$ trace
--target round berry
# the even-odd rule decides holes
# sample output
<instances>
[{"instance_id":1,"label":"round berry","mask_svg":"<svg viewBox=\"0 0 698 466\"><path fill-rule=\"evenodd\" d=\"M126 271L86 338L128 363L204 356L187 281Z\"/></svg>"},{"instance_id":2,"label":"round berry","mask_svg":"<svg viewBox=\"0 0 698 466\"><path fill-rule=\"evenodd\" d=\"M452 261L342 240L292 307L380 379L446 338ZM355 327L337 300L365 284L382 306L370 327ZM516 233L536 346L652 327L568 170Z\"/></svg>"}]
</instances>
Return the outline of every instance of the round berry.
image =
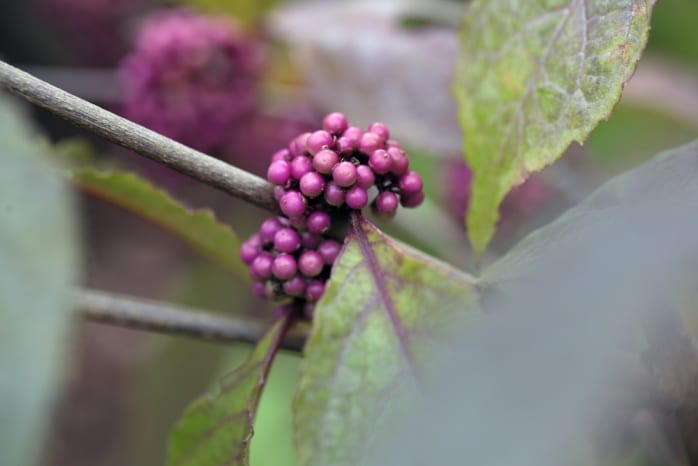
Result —
<instances>
[{"instance_id":1,"label":"round berry","mask_svg":"<svg viewBox=\"0 0 698 466\"><path fill-rule=\"evenodd\" d=\"M384 145L384 141L376 134L371 132L367 132L362 134L362 135L358 142L358 150L363 153L367 154L371 154L378 149L382 149Z\"/></svg>"},{"instance_id":2,"label":"round berry","mask_svg":"<svg viewBox=\"0 0 698 466\"><path fill-rule=\"evenodd\" d=\"M287 253L291 253L297 250L301 245L301 238L294 228L285 227L278 230L273 239L275 249L281 252Z\"/></svg>"},{"instance_id":3,"label":"round berry","mask_svg":"<svg viewBox=\"0 0 698 466\"><path fill-rule=\"evenodd\" d=\"M281 197L288 191L281 186L275 186L273 191L275 200L280 201Z\"/></svg>"},{"instance_id":4,"label":"round berry","mask_svg":"<svg viewBox=\"0 0 698 466\"><path fill-rule=\"evenodd\" d=\"M344 137L340 137L336 143L336 150L341 154L348 154L352 152L356 149L357 145L356 141L353 141L352 139Z\"/></svg>"},{"instance_id":5,"label":"round berry","mask_svg":"<svg viewBox=\"0 0 698 466\"><path fill-rule=\"evenodd\" d=\"M271 218L264 221L260 227L259 234L263 242L268 243L273 242L276 234L283 226L280 221L276 218Z\"/></svg>"},{"instance_id":6,"label":"round berry","mask_svg":"<svg viewBox=\"0 0 698 466\"><path fill-rule=\"evenodd\" d=\"M285 293L290 296L301 296L304 294L306 286L305 280L299 275L295 275L295 276L288 280L284 282L282 286Z\"/></svg>"},{"instance_id":7,"label":"round berry","mask_svg":"<svg viewBox=\"0 0 698 466\"><path fill-rule=\"evenodd\" d=\"M271 278L272 274L272 265L274 261L273 257L269 254L264 252L258 255L254 260L251 265L251 271L252 275L260 280L267 280Z\"/></svg>"},{"instance_id":8,"label":"round berry","mask_svg":"<svg viewBox=\"0 0 698 466\"><path fill-rule=\"evenodd\" d=\"M395 212L399 204L399 200L397 195L392 192L386 191L379 194L375 201L376 208L380 213L389 215Z\"/></svg>"},{"instance_id":9,"label":"round berry","mask_svg":"<svg viewBox=\"0 0 698 466\"><path fill-rule=\"evenodd\" d=\"M302 247L309 249L315 249L321 244L322 240L322 235L308 232L302 232L301 237Z\"/></svg>"},{"instance_id":10,"label":"round berry","mask_svg":"<svg viewBox=\"0 0 698 466\"><path fill-rule=\"evenodd\" d=\"M245 264L250 265L260 253L260 246L253 243L248 240L241 245L240 252L240 258Z\"/></svg>"},{"instance_id":11,"label":"round berry","mask_svg":"<svg viewBox=\"0 0 698 466\"><path fill-rule=\"evenodd\" d=\"M410 171L405 174L399 179L399 187L401 191L401 194L410 195L416 194L423 190L423 182L421 176L417 173L413 171Z\"/></svg>"},{"instance_id":12,"label":"round berry","mask_svg":"<svg viewBox=\"0 0 698 466\"><path fill-rule=\"evenodd\" d=\"M332 171L332 176L334 181L338 186L343 187L349 187L353 185L356 181L357 177L356 168L351 162L343 161L336 165Z\"/></svg>"},{"instance_id":13,"label":"round berry","mask_svg":"<svg viewBox=\"0 0 698 466\"><path fill-rule=\"evenodd\" d=\"M407 208L413 208L419 206L423 201L425 197L424 191L420 191L413 194L406 195L402 195L400 199L401 205Z\"/></svg>"},{"instance_id":14,"label":"round berry","mask_svg":"<svg viewBox=\"0 0 698 466\"><path fill-rule=\"evenodd\" d=\"M357 179L356 184L360 187L367 190L374 185L375 181L375 177L374 172L369 166L365 165L359 165L356 169L357 175Z\"/></svg>"},{"instance_id":15,"label":"round berry","mask_svg":"<svg viewBox=\"0 0 698 466\"><path fill-rule=\"evenodd\" d=\"M289 220L292 227L300 231L308 229L307 228L307 218L304 214L299 216L290 218Z\"/></svg>"},{"instance_id":16,"label":"round berry","mask_svg":"<svg viewBox=\"0 0 698 466\"><path fill-rule=\"evenodd\" d=\"M391 158L392 164L391 162L390 172L395 175L399 177L407 173L409 168L409 160L405 152L398 148L390 147L387 151Z\"/></svg>"},{"instance_id":17,"label":"round berry","mask_svg":"<svg viewBox=\"0 0 698 466\"><path fill-rule=\"evenodd\" d=\"M389 148L394 148L401 149L399 142L393 139L390 139L386 141L386 147Z\"/></svg>"},{"instance_id":18,"label":"round berry","mask_svg":"<svg viewBox=\"0 0 698 466\"><path fill-rule=\"evenodd\" d=\"M288 217L297 217L302 215L306 208L306 199L299 191L288 191L280 198L279 202L281 211Z\"/></svg>"},{"instance_id":19,"label":"round berry","mask_svg":"<svg viewBox=\"0 0 698 466\"><path fill-rule=\"evenodd\" d=\"M358 186L355 186L347 190L346 194L345 201L348 207L352 209L359 210L366 206L368 202L368 195L365 189Z\"/></svg>"},{"instance_id":20,"label":"round berry","mask_svg":"<svg viewBox=\"0 0 698 466\"><path fill-rule=\"evenodd\" d=\"M331 219L329 215L325 212L321 211L316 211L311 213L308 217L307 222L307 228L310 233L322 234L329 230L331 223Z\"/></svg>"},{"instance_id":21,"label":"round berry","mask_svg":"<svg viewBox=\"0 0 698 466\"><path fill-rule=\"evenodd\" d=\"M312 165L318 173L326 174L330 174L332 170L339 162L339 157L336 152L328 149L324 149L316 153L312 161Z\"/></svg>"},{"instance_id":22,"label":"round berry","mask_svg":"<svg viewBox=\"0 0 698 466\"><path fill-rule=\"evenodd\" d=\"M307 141L307 149L311 154L315 154L320 151L324 149L330 148L334 143L334 138L328 131L320 130L316 131L310 135Z\"/></svg>"},{"instance_id":23,"label":"round berry","mask_svg":"<svg viewBox=\"0 0 698 466\"><path fill-rule=\"evenodd\" d=\"M338 256L341 249L341 244L334 240L328 239L323 241L317 246L317 250L323 259L326 265L332 265L335 261Z\"/></svg>"},{"instance_id":24,"label":"round berry","mask_svg":"<svg viewBox=\"0 0 698 466\"><path fill-rule=\"evenodd\" d=\"M267 179L273 184L281 186L287 183L291 176L291 165L287 161L283 160L276 160L269 165L267 172Z\"/></svg>"},{"instance_id":25,"label":"round berry","mask_svg":"<svg viewBox=\"0 0 698 466\"><path fill-rule=\"evenodd\" d=\"M321 255L315 251L310 250L302 253L298 260L298 268L303 275L307 277L314 277L320 274L324 267L324 261Z\"/></svg>"},{"instance_id":26,"label":"round berry","mask_svg":"<svg viewBox=\"0 0 698 466\"><path fill-rule=\"evenodd\" d=\"M382 175L387 173L390 171L392 164L392 159L389 153L382 149L375 150L370 156L368 164L373 171L377 174Z\"/></svg>"},{"instance_id":27,"label":"round berry","mask_svg":"<svg viewBox=\"0 0 698 466\"><path fill-rule=\"evenodd\" d=\"M307 147L307 143L309 136L310 138L311 133L307 132L298 136L289 144L289 148L291 156L296 157L304 155Z\"/></svg>"},{"instance_id":28,"label":"round berry","mask_svg":"<svg viewBox=\"0 0 698 466\"><path fill-rule=\"evenodd\" d=\"M341 206L345 202L345 198L346 194L344 190L334 182L328 182L325 187L325 191L324 195L326 202L330 205L337 207Z\"/></svg>"},{"instance_id":29,"label":"round berry","mask_svg":"<svg viewBox=\"0 0 698 466\"><path fill-rule=\"evenodd\" d=\"M267 291L265 284L261 282L257 282L253 284L253 294L258 297L261 298L268 298Z\"/></svg>"},{"instance_id":30,"label":"round berry","mask_svg":"<svg viewBox=\"0 0 698 466\"><path fill-rule=\"evenodd\" d=\"M325 283L319 280L311 280L306 287L305 296L308 301L314 302L320 299L324 293L325 289Z\"/></svg>"},{"instance_id":31,"label":"round berry","mask_svg":"<svg viewBox=\"0 0 698 466\"><path fill-rule=\"evenodd\" d=\"M297 156L291 163L291 175L294 179L299 180L301 179L303 175L312 171L312 164L309 158L305 156Z\"/></svg>"},{"instance_id":32,"label":"round berry","mask_svg":"<svg viewBox=\"0 0 698 466\"><path fill-rule=\"evenodd\" d=\"M327 114L323 120L323 129L328 132L337 135L343 133L347 129L348 125L347 119L344 114L337 112Z\"/></svg>"},{"instance_id":33,"label":"round berry","mask_svg":"<svg viewBox=\"0 0 698 466\"><path fill-rule=\"evenodd\" d=\"M299 183L299 187L302 193L309 198L313 198L318 196L323 193L325 182L324 178L318 173L316 172L308 172L301 178Z\"/></svg>"},{"instance_id":34,"label":"round berry","mask_svg":"<svg viewBox=\"0 0 698 466\"><path fill-rule=\"evenodd\" d=\"M357 145L360 139L363 134L363 130L361 128L354 126L350 126L342 133L342 137L346 138L352 141Z\"/></svg>"},{"instance_id":35,"label":"round berry","mask_svg":"<svg viewBox=\"0 0 698 466\"><path fill-rule=\"evenodd\" d=\"M276 161L282 160L287 162L291 162L292 158L288 149L284 148L277 151L272 155L271 163L272 161L272 163Z\"/></svg>"},{"instance_id":36,"label":"round berry","mask_svg":"<svg viewBox=\"0 0 698 466\"><path fill-rule=\"evenodd\" d=\"M292 256L288 254L282 253L275 258L271 266L271 270L274 276L280 280L289 280L297 273L297 266L296 259Z\"/></svg>"},{"instance_id":37,"label":"round berry","mask_svg":"<svg viewBox=\"0 0 698 466\"><path fill-rule=\"evenodd\" d=\"M368 131L377 134L381 139L385 140L389 140L389 131L386 125L380 122L374 122L368 127Z\"/></svg>"}]
</instances>

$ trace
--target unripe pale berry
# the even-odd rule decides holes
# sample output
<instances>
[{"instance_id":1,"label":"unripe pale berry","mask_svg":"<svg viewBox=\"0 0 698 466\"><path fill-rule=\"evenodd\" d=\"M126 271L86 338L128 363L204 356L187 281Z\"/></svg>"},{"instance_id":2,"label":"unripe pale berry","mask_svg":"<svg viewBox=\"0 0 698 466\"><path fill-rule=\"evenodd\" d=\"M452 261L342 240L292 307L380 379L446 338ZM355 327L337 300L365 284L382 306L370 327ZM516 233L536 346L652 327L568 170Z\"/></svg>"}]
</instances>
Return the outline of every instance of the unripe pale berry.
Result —
<instances>
[{"instance_id":1,"label":"unripe pale berry","mask_svg":"<svg viewBox=\"0 0 698 466\"><path fill-rule=\"evenodd\" d=\"M307 222L307 227L309 232L319 234L326 233L324 232L328 231L331 225L331 219L329 215L325 212L321 211L316 211L311 213L308 217Z\"/></svg>"},{"instance_id":2,"label":"unripe pale berry","mask_svg":"<svg viewBox=\"0 0 698 466\"><path fill-rule=\"evenodd\" d=\"M324 261L321 255L315 251L310 250L302 253L298 260L298 268L301 273L302 274L307 277L314 277L320 274L324 267Z\"/></svg>"},{"instance_id":3,"label":"unripe pale berry","mask_svg":"<svg viewBox=\"0 0 698 466\"><path fill-rule=\"evenodd\" d=\"M323 193L325 182L324 178L318 173L316 172L308 172L301 178L299 183L299 187L302 193L309 198L313 198L318 196Z\"/></svg>"},{"instance_id":4,"label":"unripe pale berry","mask_svg":"<svg viewBox=\"0 0 698 466\"><path fill-rule=\"evenodd\" d=\"M332 171L332 176L334 181L338 186L343 187L349 187L353 185L356 181L357 177L356 168L351 162L344 161L336 165Z\"/></svg>"},{"instance_id":5,"label":"unripe pale berry","mask_svg":"<svg viewBox=\"0 0 698 466\"><path fill-rule=\"evenodd\" d=\"M334 138L328 131L320 130L315 132L310 135L307 141L307 149L311 154L315 154L321 150L329 148L334 144Z\"/></svg>"},{"instance_id":6,"label":"unripe pale berry","mask_svg":"<svg viewBox=\"0 0 698 466\"><path fill-rule=\"evenodd\" d=\"M297 273L297 265L296 260L293 256L283 253L277 256L273 261L271 268L273 275L280 280L289 280Z\"/></svg>"},{"instance_id":7,"label":"unripe pale berry","mask_svg":"<svg viewBox=\"0 0 698 466\"><path fill-rule=\"evenodd\" d=\"M267 180L276 185L282 186L286 184L289 180L291 176L291 165L287 161L283 160L278 160L271 163L267 171Z\"/></svg>"},{"instance_id":8,"label":"unripe pale berry","mask_svg":"<svg viewBox=\"0 0 698 466\"><path fill-rule=\"evenodd\" d=\"M358 186L355 186L346 191L345 203L352 209L359 210L366 206L368 202L368 195L365 189Z\"/></svg>"},{"instance_id":9,"label":"unripe pale berry","mask_svg":"<svg viewBox=\"0 0 698 466\"><path fill-rule=\"evenodd\" d=\"M319 151L313 158L312 164L316 171L323 174L330 174L332 170L339 162L339 156L334 151L327 149Z\"/></svg>"},{"instance_id":10,"label":"unripe pale berry","mask_svg":"<svg viewBox=\"0 0 698 466\"><path fill-rule=\"evenodd\" d=\"M328 132L332 134L338 135L342 133L347 129L348 125L347 120L343 113L335 112L329 114L324 117L323 122L323 129Z\"/></svg>"},{"instance_id":11,"label":"unripe pale berry","mask_svg":"<svg viewBox=\"0 0 698 466\"><path fill-rule=\"evenodd\" d=\"M326 202L330 205L337 207L341 206L345 201L346 194L344 190L335 183L333 182L328 182L325 187L325 191L324 195Z\"/></svg>"},{"instance_id":12,"label":"unripe pale berry","mask_svg":"<svg viewBox=\"0 0 698 466\"><path fill-rule=\"evenodd\" d=\"M305 156L298 156L292 160L291 165L291 175L293 179L299 180L307 173L312 172L312 166L311 162L309 158Z\"/></svg>"},{"instance_id":13,"label":"unripe pale berry","mask_svg":"<svg viewBox=\"0 0 698 466\"><path fill-rule=\"evenodd\" d=\"M423 188L423 182L420 175L414 171L410 171L404 175L399 179L399 186L401 193L407 195L411 195L419 193Z\"/></svg>"},{"instance_id":14,"label":"unripe pale berry","mask_svg":"<svg viewBox=\"0 0 698 466\"><path fill-rule=\"evenodd\" d=\"M301 240L299 235L294 228L286 227L278 230L273 239L275 249L281 252L288 253L294 253L301 245Z\"/></svg>"},{"instance_id":15,"label":"unripe pale berry","mask_svg":"<svg viewBox=\"0 0 698 466\"><path fill-rule=\"evenodd\" d=\"M279 202L281 211L287 216L291 218L301 216L304 212L306 208L306 201L304 196L299 191L288 191L280 198Z\"/></svg>"},{"instance_id":16,"label":"unripe pale berry","mask_svg":"<svg viewBox=\"0 0 698 466\"><path fill-rule=\"evenodd\" d=\"M387 173L390 171L392 164L392 159L389 153L382 149L375 150L370 156L368 164L373 171L377 174L382 175Z\"/></svg>"}]
</instances>

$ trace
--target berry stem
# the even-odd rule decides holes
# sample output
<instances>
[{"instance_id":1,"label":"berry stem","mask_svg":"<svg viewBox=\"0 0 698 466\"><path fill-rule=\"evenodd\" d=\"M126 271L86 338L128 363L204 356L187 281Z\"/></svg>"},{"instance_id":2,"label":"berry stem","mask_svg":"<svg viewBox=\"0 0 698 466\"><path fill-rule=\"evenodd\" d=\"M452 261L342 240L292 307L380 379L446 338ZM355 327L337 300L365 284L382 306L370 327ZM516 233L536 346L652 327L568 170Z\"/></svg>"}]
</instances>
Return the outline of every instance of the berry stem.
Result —
<instances>
[{"instance_id":1,"label":"berry stem","mask_svg":"<svg viewBox=\"0 0 698 466\"><path fill-rule=\"evenodd\" d=\"M259 177L188 147L119 116L64 91L0 60L0 87L62 118L107 140L160 163L242 200L274 213L280 211L273 195L273 186Z\"/></svg>"}]
</instances>

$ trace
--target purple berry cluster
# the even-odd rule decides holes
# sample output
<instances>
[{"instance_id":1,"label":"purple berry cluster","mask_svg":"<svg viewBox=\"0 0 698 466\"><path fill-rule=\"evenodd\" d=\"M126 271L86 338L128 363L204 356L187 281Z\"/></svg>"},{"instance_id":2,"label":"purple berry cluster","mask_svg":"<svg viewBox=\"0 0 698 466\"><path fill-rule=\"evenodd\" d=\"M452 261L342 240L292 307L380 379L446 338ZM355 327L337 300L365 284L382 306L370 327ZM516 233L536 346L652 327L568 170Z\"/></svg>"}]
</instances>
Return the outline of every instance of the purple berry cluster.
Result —
<instances>
[{"instance_id":1,"label":"purple berry cluster","mask_svg":"<svg viewBox=\"0 0 698 466\"><path fill-rule=\"evenodd\" d=\"M123 98L123 112L125 116L156 131L197 149L209 152L219 151L225 144L232 128L253 111L256 103L255 87L261 64L261 49L259 43L244 33L232 20L198 15L186 9L175 9L156 14L146 21L140 31L133 52L122 61L119 69Z\"/></svg>"},{"instance_id":2,"label":"purple berry cluster","mask_svg":"<svg viewBox=\"0 0 698 466\"><path fill-rule=\"evenodd\" d=\"M378 214L392 216L400 205L411 208L419 205L424 199L423 182L420 175L409 169L409 157L396 141L390 139L389 130L383 123L373 123L365 130L348 124L346 117L340 113L330 113L324 118L322 129L297 135L287 146L273 154L267 173L268 180L275 185L275 195L283 216L266 220L258 232L241 246L241 258L250 268L255 294L269 298L291 298L299 304L304 304L307 313L324 292L324 285L342 245L328 234L335 223L345 224L349 213L370 206Z\"/></svg>"}]
</instances>

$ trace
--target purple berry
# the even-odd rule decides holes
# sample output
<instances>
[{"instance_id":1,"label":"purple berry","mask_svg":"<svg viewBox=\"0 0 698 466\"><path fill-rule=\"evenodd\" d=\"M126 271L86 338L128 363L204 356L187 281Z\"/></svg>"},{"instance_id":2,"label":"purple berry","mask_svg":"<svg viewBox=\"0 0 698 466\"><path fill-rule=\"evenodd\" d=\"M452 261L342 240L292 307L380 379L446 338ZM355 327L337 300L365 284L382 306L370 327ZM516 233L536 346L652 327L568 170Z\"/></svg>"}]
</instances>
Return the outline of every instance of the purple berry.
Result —
<instances>
[{"instance_id":1,"label":"purple berry","mask_svg":"<svg viewBox=\"0 0 698 466\"><path fill-rule=\"evenodd\" d=\"M306 286L305 280L299 275L295 275L294 277L284 282L282 286L285 293L290 296L301 296L304 294Z\"/></svg>"},{"instance_id":2,"label":"purple berry","mask_svg":"<svg viewBox=\"0 0 698 466\"><path fill-rule=\"evenodd\" d=\"M401 205L407 208L412 208L416 207L422 203L425 197L424 191L420 191L413 194L406 195L402 194L400 201Z\"/></svg>"},{"instance_id":3,"label":"purple berry","mask_svg":"<svg viewBox=\"0 0 698 466\"><path fill-rule=\"evenodd\" d=\"M291 163L291 175L294 179L299 180L301 179L303 175L312 171L312 164L309 158L305 156L296 156Z\"/></svg>"},{"instance_id":4,"label":"purple berry","mask_svg":"<svg viewBox=\"0 0 698 466\"><path fill-rule=\"evenodd\" d=\"M392 164L392 159L390 154L386 151L382 149L378 149L371 153L368 164L373 171L377 174L382 175L387 173L390 171Z\"/></svg>"},{"instance_id":5,"label":"purple berry","mask_svg":"<svg viewBox=\"0 0 698 466\"><path fill-rule=\"evenodd\" d=\"M248 240L241 245L240 252L240 257L243 262L248 265L252 264L252 263L260 253L260 246Z\"/></svg>"},{"instance_id":6,"label":"purple berry","mask_svg":"<svg viewBox=\"0 0 698 466\"><path fill-rule=\"evenodd\" d=\"M298 268L303 275L307 277L314 277L320 274L324 267L324 261L321 255L315 251L310 250L302 253L298 260Z\"/></svg>"},{"instance_id":7,"label":"purple berry","mask_svg":"<svg viewBox=\"0 0 698 466\"><path fill-rule=\"evenodd\" d=\"M300 215L302 216L293 217L289 219L290 221L290 225L294 228L300 231L306 230L307 228L307 217L304 215Z\"/></svg>"},{"instance_id":8,"label":"purple berry","mask_svg":"<svg viewBox=\"0 0 698 466\"><path fill-rule=\"evenodd\" d=\"M401 191L401 194L407 195L411 195L419 193L423 188L423 182L421 176L417 173L413 171L410 171L405 174L399 179L399 187Z\"/></svg>"},{"instance_id":9,"label":"purple berry","mask_svg":"<svg viewBox=\"0 0 698 466\"><path fill-rule=\"evenodd\" d=\"M317 301L321 298L324 293L325 289L325 283L319 280L311 280L306 287L305 295L307 300L313 302Z\"/></svg>"},{"instance_id":10,"label":"purple berry","mask_svg":"<svg viewBox=\"0 0 698 466\"><path fill-rule=\"evenodd\" d=\"M309 172L304 175L300 180L299 187L302 193L306 196L310 198L314 198L318 196L323 193L325 182L324 178L317 172Z\"/></svg>"},{"instance_id":11,"label":"purple berry","mask_svg":"<svg viewBox=\"0 0 698 466\"><path fill-rule=\"evenodd\" d=\"M345 137L339 137L336 143L336 150L341 154L348 154L354 151L357 146L357 142L349 138Z\"/></svg>"},{"instance_id":12,"label":"purple berry","mask_svg":"<svg viewBox=\"0 0 698 466\"><path fill-rule=\"evenodd\" d=\"M368 127L368 131L377 134L381 139L385 140L389 140L389 131L386 125L380 122L374 122Z\"/></svg>"},{"instance_id":13,"label":"purple berry","mask_svg":"<svg viewBox=\"0 0 698 466\"><path fill-rule=\"evenodd\" d=\"M279 150L272 155L271 163L281 160L288 162L292 160L289 150L284 148L284 149Z\"/></svg>"},{"instance_id":14,"label":"purple berry","mask_svg":"<svg viewBox=\"0 0 698 466\"><path fill-rule=\"evenodd\" d=\"M368 202L368 195L365 189L358 186L355 186L347 190L346 194L345 201L348 207L352 209L359 210L366 206Z\"/></svg>"},{"instance_id":15,"label":"purple berry","mask_svg":"<svg viewBox=\"0 0 698 466\"><path fill-rule=\"evenodd\" d=\"M271 268L273 275L280 280L289 280L297 273L297 264L295 258L289 254L281 253L273 261Z\"/></svg>"},{"instance_id":16,"label":"purple berry","mask_svg":"<svg viewBox=\"0 0 698 466\"><path fill-rule=\"evenodd\" d=\"M360 127L350 126L342 133L342 137L346 138L352 142L357 145L363 134L363 131Z\"/></svg>"},{"instance_id":17,"label":"purple berry","mask_svg":"<svg viewBox=\"0 0 698 466\"><path fill-rule=\"evenodd\" d=\"M313 158L312 164L316 171L323 174L330 174L332 170L339 162L339 157L335 151L327 149L317 152Z\"/></svg>"},{"instance_id":18,"label":"purple berry","mask_svg":"<svg viewBox=\"0 0 698 466\"><path fill-rule=\"evenodd\" d=\"M343 161L336 165L332 171L333 179L336 184L341 187L349 187L353 185L356 181L357 177L356 168L351 162Z\"/></svg>"},{"instance_id":19,"label":"purple berry","mask_svg":"<svg viewBox=\"0 0 698 466\"><path fill-rule=\"evenodd\" d=\"M334 112L334 113L327 114L323 120L323 129L328 132L337 135L343 133L347 129L348 125L347 119L342 113Z\"/></svg>"},{"instance_id":20,"label":"purple berry","mask_svg":"<svg viewBox=\"0 0 698 466\"><path fill-rule=\"evenodd\" d=\"M282 186L286 184L290 178L291 174L291 165L284 160L278 160L271 163L267 171L267 179L272 183L276 185Z\"/></svg>"},{"instance_id":21,"label":"purple berry","mask_svg":"<svg viewBox=\"0 0 698 466\"><path fill-rule=\"evenodd\" d=\"M251 271L252 275L260 280L268 280L272 275L272 265L274 261L273 257L269 254L264 252L258 255L254 260L251 265Z\"/></svg>"},{"instance_id":22,"label":"purple berry","mask_svg":"<svg viewBox=\"0 0 698 466\"><path fill-rule=\"evenodd\" d=\"M304 212L306 208L306 199L299 191L288 191L280 198L279 202L281 211L287 216L291 218L301 216Z\"/></svg>"},{"instance_id":23,"label":"purple berry","mask_svg":"<svg viewBox=\"0 0 698 466\"><path fill-rule=\"evenodd\" d=\"M333 182L327 182L324 195L326 202L330 205L337 207L341 206L345 202L345 198L346 194L344 190L335 183Z\"/></svg>"},{"instance_id":24,"label":"purple berry","mask_svg":"<svg viewBox=\"0 0 698 466\"><path fill-rule=\"evenodd\" d=\"M334 139L332 135L328 132L323 130L319 130L311 134L307 141L307 149L311 154L315 154L320 151L324 149L330 148L334 143Z\"/></svg>"},{"instance_id":25,"label":"purple berry","mask_svg":"<svg viewBox=\"0 0 698 466\"><path fill-rule=\"evenodd\" d=\"M259 234L262 240L266 243L273 242L276 234L283 226L280 221L276 218L271 218L264 221L260 227Z\"/></svg>"},{"instance_id":26,"label":"purple berry","mask_svg":"<svg viewBox=\"0 0 698 466\"><path fill-rule=\"evenodd\" d=\"M365 154L371 154L375 151L384 147L384 140L380 138L380 136L374 133L370 132L365 132L361 137L358 143L358 147L359 151Z\"/></svg>"},{"instance_id":27,"label":"purple berry","mask_svg":"<svg viewBox=\"0 0 698 466\"><path fill-rule=\"evenodd\" d=\"M338 256L341 249L341 244L334 240L329 239L321 242L317 247L317 251L322 257L326 265L332 265L335 261Z\"/></svg>"},{"instance_id":28,"label":"purple berry","mask_svg":"<svg viewBox=\"0 0 698 466\"><path fill-rule=\"evenodd\" d=\"M374 172L369 166L365 165L360 165L356 167L357 175L357 179L356 184L360 187L367 190L374 185L375 181L375 177Z\"/></svg>"},{"instance_id":29,"label":"purple berry","mask_svg":"<svg viewBox=\"0 0 698 466\"><path fill-rule=\"evenodd\" d=\"M399 177L407 173L409 168L409 160L405 152L398 148L394 147L389 147L387 152L390 156L392 161L390 171L394 175Z\"/></svg>"},{"instance_id":30,"label":"purple berry","mask_svg":"<svg viewBox=\"0 0 698 466\"><path fill-rule=\"evenodd\" d=\"M291 253L297 250L301 245L301 240L299 234L292 228L286 227L278 230L273 239L275 249L281 252L287 253Z\"/></svg>"},{"instance_id":31,"label":"purple berry","mask_svg":"<svg viewBox=\"0 0 698 466\"><path fill-rule=\"evenodd\" d=\"M396 210L399 204L399 200L397 195L392 192L386 191L379 194L375 201L376 208L380 213L389 215L393 214Z\"/></svg>"},{"instance_id":32,"label":"purple berry","mask_svg":"<svg viewBox=\"0 0 698 466\"><path fill-rule=\"evenodd\" d=\"M281 186L275 186L273 191L274 197L276 201L280 201L281 197L288 191Z\"/></svg>"},{"instance_id":33,"label":"purple berry","mask_svg":"<svg viewBox=\"0 0 698 466\"><path fill-rule=\"evenodd\" d=\"M307 141L311 133L307 132L300 135L293 139L289 145L290 154L294 157L298 157L304 155L307 147Z\"/></svg>"},{"instance_id":34,"label":"purple berry","mask_svg":"<svg viewBox=\"0 0 698 466\"><path fill-rule=\"evenodd\" d=\"M316 211L311 213L308 217L307 222L307 228L310 233L322 234L329 230L331 223L331 219L329 215L325 212L321 211Z\"/></svg>"},{"instance_id":35,"label":"purple berry","mask_svg":"<svg viewBox=\"0 0 698 466\"><path fill-rule=\"evenodd\" d=\"M315 249L319 246L322 241L322 237L320 234L316 234L308 232L302 232L301 235L302 247L309 249Z\"/></svg>"},{"instance_id":36,"label":"purple berry","mask_svg":"<svg viewBox=\"0 0 698 466\"><path fill-rule=\"evenodd\" d=\"M264 283L260 282L255 282L252 287L253 293L256 296L260 298L268 298L266 286Z\"/></svg>"}]
</instances>

